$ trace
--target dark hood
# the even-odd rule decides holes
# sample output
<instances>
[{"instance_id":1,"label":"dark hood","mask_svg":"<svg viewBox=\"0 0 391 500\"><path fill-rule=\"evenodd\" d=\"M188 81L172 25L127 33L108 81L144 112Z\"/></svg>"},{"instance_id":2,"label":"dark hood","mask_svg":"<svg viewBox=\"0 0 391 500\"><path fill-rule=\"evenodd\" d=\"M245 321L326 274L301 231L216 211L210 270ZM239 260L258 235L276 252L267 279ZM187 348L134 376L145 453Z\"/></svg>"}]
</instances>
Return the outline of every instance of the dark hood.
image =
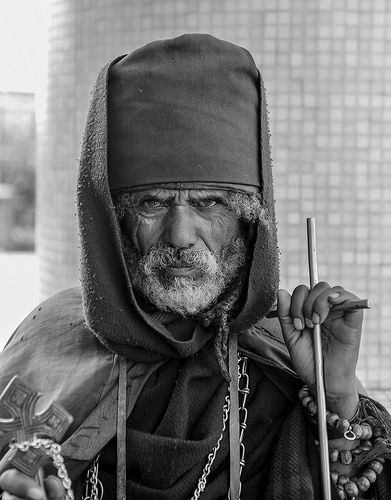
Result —
<instances>
[{"instance_id":1,"label":"dark hood","mask_svg":"<svg viewBox=\"0 0 391 500\"><path fill-rule=\"evenodd\" d=\"M136 301L130 282L123 255L120 233L110 192L108 169L108 87L110 69L127 56L121 56L108 64L101 70L93 92L82 146L78 184L78 211L81 247L81 277L83 304L87 325L107 348L141 361L158 360L169 357L186 357L195 354L210 338L213 332L207 332L199 325L195 327L192 338L187 341L176 341L163 325L141 309ZM241 332L247 330L265 316L275 300L278 284L278 272L279 262L274 207L268 121L264 86L260 75L248 52L241 48L207 35L185 35L176 39L176 46L182 42L190 46L202 46L204 51L217 46L223 51L233 51L237 59L244 58L246 68L251 70L258 97L256 118L257 135L252 142L256 142L257 160L257 172L251 174L251 179L258 178L259 188L271 219L271 224L267 227L262 223L258 227L243 309L230 324L231 331ZM224 172L224 164L219 164L219 175L214 184L221 182L240 186L245 176L234 172L230 165ZM208 164L201 170L197 181L210 182ZM138 60L142 59L143 50L150 54L151 43L135 52ZM145 146L145 157L154 148L153 143ZM219 57L222 67L226 65L226 59ZM175 144L168 149L175 155ZM167 178L165 182L174 182L179 179ZM164 44L173 41L164 41L151 44ZM198 148L202 148L203 142L199 141ZM182 143L180 150L186 152ZM217 64L215 71L221 71ZM229 71L236 72L233 66Z\"/></svg>"}]
</instances>

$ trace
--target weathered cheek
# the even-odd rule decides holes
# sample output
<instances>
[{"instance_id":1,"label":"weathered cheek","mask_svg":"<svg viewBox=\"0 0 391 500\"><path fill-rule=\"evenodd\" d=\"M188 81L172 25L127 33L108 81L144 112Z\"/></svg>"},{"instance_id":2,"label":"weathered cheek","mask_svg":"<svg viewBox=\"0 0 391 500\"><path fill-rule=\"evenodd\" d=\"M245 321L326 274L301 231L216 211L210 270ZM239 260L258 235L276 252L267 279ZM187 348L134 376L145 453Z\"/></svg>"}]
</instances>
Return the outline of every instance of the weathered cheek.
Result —
<instances>
[{"instance_id":1,"label":"weathered cheek","mask_svg":"<svg viewBox=\"0 0 391 500\"><path fill-rule=\"evenodd\" d=\"M133 245L137 247L135 244L135 236L138 230L139 224L139 218L134 215L132 217L128 216L122 223L122 230L126 236L128 240L130 240L131 241Z\"/></svg>"},{"instance_id":2,"label":"weathered cheek","mask_svg":"<svg viewBox=\"0 0 391 500\"><path fill-rule=\"evenodd\" d=\"M238 218L234 216L232 218L232 215L229 219L227 226L226 224L227 230L227 235L230 239L235 238L239 236L240 230L240 224Z\"/></svg>"},{"instance_id":3,"label":"weathered cheek","mask_svg":"<svg viewBox=\"0 0 391 500\"><path fill-rule=\"evenodd\" d=\"M152 246L157 246L160 236L160 225L154 219L150 219L139 216L137 223L133 230L133 236L132 241L136 248L144 255Z\"/></svg>"},{"instance_id":4,"label":"weathered cheek","mask_svg":"<svg viewBox=\"0 0 391 500\"><path fill-rule=\"evenodd\" d=\"M219 250L225 245L229 243L233 239L239 236L240 232L240 227L238 219L236 217L224 216L214 217L210 223L208 234L211 243L207 246L213 246L214 251Z\"/></svg>"}]
</instances>

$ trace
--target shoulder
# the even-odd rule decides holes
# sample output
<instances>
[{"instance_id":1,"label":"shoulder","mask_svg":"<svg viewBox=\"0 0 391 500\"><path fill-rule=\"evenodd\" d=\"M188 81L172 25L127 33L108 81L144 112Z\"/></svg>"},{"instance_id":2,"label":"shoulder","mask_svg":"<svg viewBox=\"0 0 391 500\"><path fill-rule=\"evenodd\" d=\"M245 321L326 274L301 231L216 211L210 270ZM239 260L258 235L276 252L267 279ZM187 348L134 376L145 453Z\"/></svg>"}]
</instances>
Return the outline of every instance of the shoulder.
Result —
<instances>
[{"instance_id":1,"label":"shoulder","mask_svg":"<svg viewBox=\"0 0 391 500\"><path fill-rule=\"evenodd\" d=\"M45 395L44 399L58 401L71 412L80 412L80 405L85 403L87 407L93 406L105 386L113 368L114 355L103 346L85 324L80 291L77 287L59 293L43 302L33 310L19 326L0 355L0 392L14 375L18 375L29 385Z\"/></svg>"},{"instance_id":2,"label":"shoulder","mask_svg":"<svg viewBox=\"0 0 391 500\"><path fill-rule=\"evenodd\" d=\"M57 329L67 329L84 325L84 318L81 299L81 291L79 287L75 287L60 292L39 304L22 322L18 327L7 344L7 346L16 342L21 339L31 338L38 333L42 336L46 331L53 331Z\"/></svg>"},{"instance_id":3,"label":"shoulder","mask_svg":"<svg viewBox=\"0 0 391 500\"><path fill-rule=\"evenodd\" d=\"M81 297L80 287L74 287L60 292L41 303L22 321L6 345L1 355L3 359L21 355L21 353L28 352L30 356L39 356L43 359L64 356L70 352L74 357L78 351L84 355L86 350L105 350L85 322Z\"/></svg>"}]
</instances>

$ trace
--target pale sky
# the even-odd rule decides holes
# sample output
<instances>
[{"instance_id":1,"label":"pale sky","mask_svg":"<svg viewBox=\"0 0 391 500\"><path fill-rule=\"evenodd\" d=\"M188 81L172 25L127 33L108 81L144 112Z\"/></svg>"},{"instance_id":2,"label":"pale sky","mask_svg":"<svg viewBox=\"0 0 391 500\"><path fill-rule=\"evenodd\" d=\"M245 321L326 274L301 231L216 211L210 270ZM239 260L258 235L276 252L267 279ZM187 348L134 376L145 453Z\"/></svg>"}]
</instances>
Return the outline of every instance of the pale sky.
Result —
<instances>
[{"instance_id":1,"label":"pale sky","mask_svg":"<svg viewBox=\"0 0 391 500\"><path fill-rule=\"evenodd\" d=\"M41 84L44 74L46 56L47 24L47 16L49 0L0 0L0 91L12 91L35 92Z\"/></svg>"}]
</instances>

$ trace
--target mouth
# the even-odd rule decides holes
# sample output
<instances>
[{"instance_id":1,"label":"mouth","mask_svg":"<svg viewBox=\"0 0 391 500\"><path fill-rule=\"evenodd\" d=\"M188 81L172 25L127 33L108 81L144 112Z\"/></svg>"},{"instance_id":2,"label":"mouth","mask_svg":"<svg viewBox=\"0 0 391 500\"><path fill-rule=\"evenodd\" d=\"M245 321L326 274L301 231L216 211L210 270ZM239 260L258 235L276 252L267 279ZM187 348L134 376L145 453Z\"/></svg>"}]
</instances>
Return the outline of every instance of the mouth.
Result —
<instances>
[{"instance_id":1,"label":"mouth","mask_svg":"<svg viewBox=\"0 0 391 500\"><path fill-rule=\"evenodd\" d=\"M190 263L179 260L171 262L167 265L163 267L160 271L162 275L167 277L168 279L177 277L190 278L193 280L197 280L204 275L204 271L200 267L195 265L194 263Z\"/></svg>"},{"instance_id":2,"label":"mouth","mask_svg":"<svg viewBox=\"0 0 391 500\"><path fill-rule=\"evenodd\" d=\"M196 274L198 270L195 267L187 265L181 264L176 264L174 265L168 266L165 268L165 272L173 276L188 276Z\"/></svg>"}]
</instances>

